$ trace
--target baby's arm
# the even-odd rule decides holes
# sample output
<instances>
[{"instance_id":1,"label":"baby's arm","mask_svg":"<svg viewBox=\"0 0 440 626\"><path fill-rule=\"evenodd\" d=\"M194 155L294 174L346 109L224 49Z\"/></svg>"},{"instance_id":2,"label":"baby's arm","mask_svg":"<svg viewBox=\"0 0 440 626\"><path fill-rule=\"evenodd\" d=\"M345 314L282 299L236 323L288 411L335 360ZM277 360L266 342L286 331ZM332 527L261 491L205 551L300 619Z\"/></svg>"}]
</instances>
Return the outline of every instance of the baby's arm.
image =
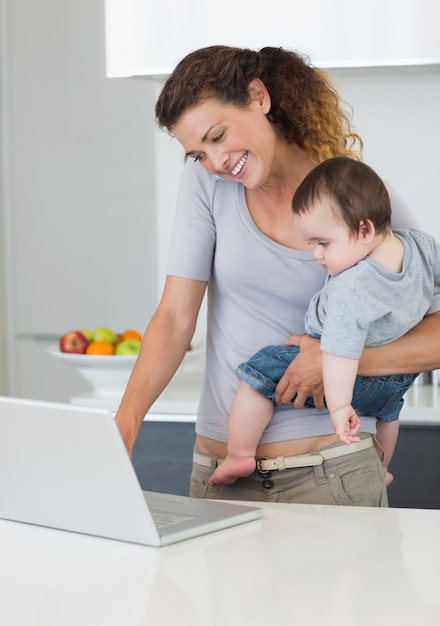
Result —
<instances>
[{"instance_id":1,"label":"baby's arm","mask_svg":"<svg viewBox=\"0 0 440 626\"><path fill-rule=\"evenodd\" d=\"M330 413L331 421L336 433L344 443L349 444L355 441L359 441L359 437L355 435L360 431L361 423L351 404L354 384L358 368L358 360L345 358L323 351L322 355L323 377L326 403Z\"/></svg>"}]
</instances>

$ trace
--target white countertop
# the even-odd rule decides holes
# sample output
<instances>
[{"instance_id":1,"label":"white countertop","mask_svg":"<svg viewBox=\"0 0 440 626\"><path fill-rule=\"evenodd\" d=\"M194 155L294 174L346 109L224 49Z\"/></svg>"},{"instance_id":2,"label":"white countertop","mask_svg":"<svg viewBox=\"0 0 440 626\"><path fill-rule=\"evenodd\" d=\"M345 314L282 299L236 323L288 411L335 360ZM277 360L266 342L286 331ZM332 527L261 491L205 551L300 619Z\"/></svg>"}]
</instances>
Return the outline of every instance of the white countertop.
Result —
<instances>
[{"instance_id":1,"label":"white countertop","mask_svg":"<svg viewBox=\"0 0 440 626\"><path fill-rule=\"evenodd\" d=\"M261 520L164 548L149 548L0 520L0 624L7 626L196 626L268 626L272 624L287 626L438 626L440 622L440 511L407 509L378 509L304 505L264 504Z\"/></svg>"},{"instance_id":2,"label":"white countertop","mask_svg":"<svg viewBox=\"0 0 440 626\"><path fill-rule=\"evenodd\" d=\"M145 419L153 421L190 421L195 422L204 373L203 364L196 362L179 369L172 380L155 403L154 403ZM72 398L70 403L83 406L104 407L116 413L122 396L123 389L112 394L102 395L92 391Z\"/></svg>"}]
</instances>

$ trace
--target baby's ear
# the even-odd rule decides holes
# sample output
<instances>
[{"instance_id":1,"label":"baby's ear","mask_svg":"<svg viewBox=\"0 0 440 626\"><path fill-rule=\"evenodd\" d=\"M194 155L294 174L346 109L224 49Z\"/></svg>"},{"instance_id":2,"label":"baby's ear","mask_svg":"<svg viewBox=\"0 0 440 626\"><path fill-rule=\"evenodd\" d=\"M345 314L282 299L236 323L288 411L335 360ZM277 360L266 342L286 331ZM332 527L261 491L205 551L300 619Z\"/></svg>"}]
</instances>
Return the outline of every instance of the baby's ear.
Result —
<instances>
[{"instance_id":1,"label":"baby's ear","mask_svg":"<svg viewBox=\"0 0 440 626\"><path fill-rule=\"evenodd\" d=\"M361 220L359 227L359 235L366 241L370 241L375 235L375 228L373 222L370 220Z\"/></svg>"}]
</instances>

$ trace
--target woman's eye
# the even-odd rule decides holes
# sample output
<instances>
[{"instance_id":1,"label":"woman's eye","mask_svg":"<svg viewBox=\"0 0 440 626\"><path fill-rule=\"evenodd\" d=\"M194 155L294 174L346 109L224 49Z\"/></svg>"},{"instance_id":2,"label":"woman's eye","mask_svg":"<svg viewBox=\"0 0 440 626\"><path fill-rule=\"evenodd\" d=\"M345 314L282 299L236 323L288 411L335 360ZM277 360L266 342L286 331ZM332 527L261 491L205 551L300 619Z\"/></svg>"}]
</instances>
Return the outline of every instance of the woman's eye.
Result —
<instances>
[{"instance_id":1,"label":"woman's eye","mask_svg":"<svg viewBox=\"0 0 440 626\"><path fill-rule=\"evenodd\" d=\"M212 143L217 143L223 139L224 133L224 132L219 133L219 134L214 136L212 140L214 142Z\"/></svg>"},{"instance_id":2,"label":"woman's eye","mask_svg":"<svg viewBox=\"0 0 440 626\"><path fill-rule=\"evenodd\" d=\"M200 154L198 155L193 158L193 162L196 162L202 160L204 155L202 154Z\"/></svg>"}]
</instances>

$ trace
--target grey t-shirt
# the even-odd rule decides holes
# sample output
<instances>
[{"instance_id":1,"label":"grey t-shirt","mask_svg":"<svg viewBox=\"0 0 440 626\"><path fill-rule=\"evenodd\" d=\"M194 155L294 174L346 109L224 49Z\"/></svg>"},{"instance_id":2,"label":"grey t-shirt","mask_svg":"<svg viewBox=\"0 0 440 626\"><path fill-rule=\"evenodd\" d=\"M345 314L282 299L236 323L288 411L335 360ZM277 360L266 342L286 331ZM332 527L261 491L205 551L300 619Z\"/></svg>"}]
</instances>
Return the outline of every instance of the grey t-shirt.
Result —
<instances>
[{"instance_id":1,"label":"grey t-shirt","mask_svg":"<svg viewBox=\"0 0 440 626\"><path fill-rule=\"evenodd\" d=\"M226 443L228 416L238 384L235 368L265 344L283 344L292 333L305 334L304 318L311 298L323 285L327 274L314 259L313 251L299 251L282 246L261 233L252 220L245 201L244 187L240 183L224 180L210 174L197 162L188 160L181 181L167 271L171 275L208 282L206 367L196 426L196 430L200 435ZM274 414L260 442L273 442L334 433L327 411L319 412L312 409L294 409L288 405L275 408ZM418 225L401 199L391 192L394 218L393 227L405 229ZM364 432L375 432L375 417L362 417ZM440 298L436 307L440 309Z\"/></svg>"},{"instance_id":2,"label":"grey t-shirt","mask_svg":"<svg viewBox=\"0 0 440 626\"><path fill-rule=\"evenodd\" d=\"M434 285L440 283L440 246L432 236L418 230L394 231L404 244L404 256L402 270L399 274L388 271L384 267L368 257L351 268L335 276L327 278L323 289L312 298L306 318L306 330L308 334L316 333L321 336L321 349L332 354L351 359L359 359L364 345L371 346L381 345L396 340L420 322L430 309L434 294Z\"/></svg>"}]
</instances>

